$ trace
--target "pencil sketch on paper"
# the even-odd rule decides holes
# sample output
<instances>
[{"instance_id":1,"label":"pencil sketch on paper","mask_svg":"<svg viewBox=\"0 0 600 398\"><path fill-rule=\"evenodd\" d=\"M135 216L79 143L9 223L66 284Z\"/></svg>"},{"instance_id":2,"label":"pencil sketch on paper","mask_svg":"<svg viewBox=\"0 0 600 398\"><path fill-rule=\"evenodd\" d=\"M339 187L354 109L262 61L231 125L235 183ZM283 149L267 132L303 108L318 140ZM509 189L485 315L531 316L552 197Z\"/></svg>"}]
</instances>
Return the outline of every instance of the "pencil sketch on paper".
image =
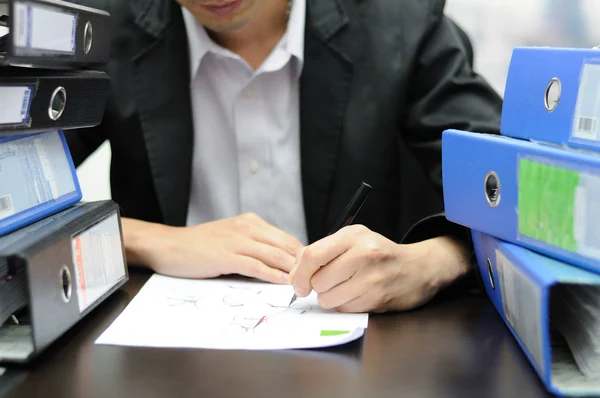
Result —
<instances>
[{"instance_id":1,"label":"pencil sketch on paper","mask_svg":"<svg viewBox=\"0 0 600 398\"><path fill-rule=\"evenodd\" d=\"M253 281L222 279L205 280L181 279L154 274L148 281L123 312L97 340L97 344L163 347L184 347L220 349L285 349L327 347L351 341L361 337L368 325L368 314L348 314L324 309L319 305L317 295L314 291L307 297L300 298L289 306L293 291L289 285L277 285Z\"/></svg>"},{"instance_id":2,"label":"pencil sketch on paper","mask_svg":"<svg viewBox=\"0 0 600 398\"><path fill-rule=\"evenodd\" d=\"M210 316L210 312L226 313L230 315L230 322L220 326L220 331L224 333L253 333L287 329L291 329L294 323L301 321L301 317L311 312L312 306L298 300L290 307L281 303L281 296L274 297L271 293L260 288L243 286L225 285L222 291L212 292L203 295L178 297L167 297L170 307L187 306L196 308L205 316Z\"/></svg>"}]
</instances>

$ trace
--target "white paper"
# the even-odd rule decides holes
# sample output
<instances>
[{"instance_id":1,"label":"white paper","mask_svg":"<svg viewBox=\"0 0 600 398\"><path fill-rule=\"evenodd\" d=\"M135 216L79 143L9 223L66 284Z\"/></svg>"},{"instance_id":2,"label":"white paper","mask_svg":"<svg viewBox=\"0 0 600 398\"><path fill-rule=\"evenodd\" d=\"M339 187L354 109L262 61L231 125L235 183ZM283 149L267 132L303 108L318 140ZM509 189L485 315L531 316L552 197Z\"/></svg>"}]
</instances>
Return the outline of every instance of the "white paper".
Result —
<instances>
[{"instance_id":1,"label":"white paper","mask_svg":"<svg viewBox=\"0 0 600 398\"><path fill-rule=\"evenodd\" d=\"M172 278L154 274L123 312L97 340L95 344L136 346L221 349L290 349L324 347L347 343L362 336L368 325L368 314L347 314L321 308L314 292L306 298L298 298L289 309L288 305L293 293L292 287L287 285L275 285L266 283L225 279L197 280Z\"/></svg>"}]
</instances>

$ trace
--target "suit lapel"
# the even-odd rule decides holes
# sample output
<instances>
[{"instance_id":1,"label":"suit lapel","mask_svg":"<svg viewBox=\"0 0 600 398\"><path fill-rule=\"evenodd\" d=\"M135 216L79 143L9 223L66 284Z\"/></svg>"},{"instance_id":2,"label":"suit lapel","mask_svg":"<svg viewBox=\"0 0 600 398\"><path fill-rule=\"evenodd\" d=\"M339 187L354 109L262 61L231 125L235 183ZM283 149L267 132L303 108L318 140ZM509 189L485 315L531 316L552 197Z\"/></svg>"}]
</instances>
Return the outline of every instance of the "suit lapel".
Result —
<instances>
[{"instance_id":1,"label":"suit lapel","mask_svg":"<svg viewBox=\"0 0 600 398\"><path fill-rule=\"evenodd\" d=\"M136 21L149 35L145 48L140 54L133 59L135 96L156 191L164 222L169 225L185 225L189 198L193 144L193 126L191 104L189 96L189 70L187 41L185 27L179 7L175 1L162 2L139 0L131 0L134 8L139 7Z\"/></svg>"},{"instance_id":2,"label":"suit lapel","mask_svg":"<svg viewBox=\"0 0 600 398\"><path fill-rule=\"evenodd\" d=\"M300 87L301 153L303 196L309 242L312 242L323 237L328 231L328 223L332 215L329 209L333 178L335 171L352 76L352 65L351 61L340 45L343 34L335 36L348 22L340 0L307 0L307 17L305 41L305 60ZM340 209L333 209L334 213Z\"/></svg>"}]
</instances>

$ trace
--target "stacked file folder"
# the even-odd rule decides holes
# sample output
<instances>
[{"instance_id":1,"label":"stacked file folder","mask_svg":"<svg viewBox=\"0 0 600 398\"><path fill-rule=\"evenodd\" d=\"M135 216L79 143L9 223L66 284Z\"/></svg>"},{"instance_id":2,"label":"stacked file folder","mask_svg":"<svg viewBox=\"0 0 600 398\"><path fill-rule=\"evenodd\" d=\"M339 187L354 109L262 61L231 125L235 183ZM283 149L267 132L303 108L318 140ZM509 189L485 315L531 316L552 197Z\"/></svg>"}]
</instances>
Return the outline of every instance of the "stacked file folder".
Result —
<instances>
[{"instance_id":1,"label":"stacked file folder","mask_svg":"<svg viewBox=\"0 0 600 398\"><path fill-rule=\"evenodd\" d=\"M582 396L600 394L600 49L543 48L514 48L506 84L500 136L450 129L443 133L443 173L445 210L447 219L471 229L478 266L486 292L549 391L559 395Z\"/></svg>"},{"instance_id":2,"label":"stacked file folder","mask_svg":"<svg viewBox=\"0 0 600 398\"><path fill-rule=\"evenodd\" d=\"M124 257L119 209L113 201L82 202L82 194L64 130L77 129L79 135L101 123L109 93L110 77L98 68L108 61L110 43L109 28L110 15L106 12L58 0L0 0L0 362L29 362L125 282L128 276Z\"/></svg>"}]
</instances>

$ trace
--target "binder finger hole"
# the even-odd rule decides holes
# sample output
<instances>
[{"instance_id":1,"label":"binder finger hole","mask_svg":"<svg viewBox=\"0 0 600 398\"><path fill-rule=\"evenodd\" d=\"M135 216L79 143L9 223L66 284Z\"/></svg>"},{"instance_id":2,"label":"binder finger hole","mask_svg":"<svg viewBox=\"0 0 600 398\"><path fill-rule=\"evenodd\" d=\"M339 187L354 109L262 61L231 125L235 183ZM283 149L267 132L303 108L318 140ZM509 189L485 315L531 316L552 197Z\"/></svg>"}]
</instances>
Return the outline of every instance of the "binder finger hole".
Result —
<instances>
[{"instance_id":1,"label":"binder finger hole","mask_svg":"<svg viewBox=\"0 0 600 398\"><path fill-rule=\"evenodd\" d=\"M56 122L62 115L66 106L67 97L66 90L62 87L57 87L53 93L51 97L48 112L50 119Z\"/></svg>"},{"instance_id":2,"label":"binder finger hole","mask_svg":"<svg viewBox=\"0 0 600 398\"><path fill-rule=\"evenodd\" d=\"M500 180L495 172L491 171L486 175L484 183L486 199L491 207L495 207L499 204L500 200Z\"/></svg>"},{"instance_id":3,"label":"binder finger hole","mask_svg":"<svg viewBox=\"0 0 600 398\"><path fill-rule=\"evenodd\" d=\"M491 261L488 257L487 260L488 275L492 289L495 290L495 284L492 267Z\"/></svg>"},{"instance_id":4,"label":"binder finger hole","mask_svg":"<svg viewBox=\"0 0 600 398\"><path fill-rule=\"evenodd\" d=\"M88 21L85 26L84 31L84 41L83 39L84 47L84 51L86 55L88 54L91 48L92 44L93 30L92 25L90 21Z\"/></svg>"},{"instance_id":5,"label":"binder finger hole","mask_svg":"<svg viewBox=\"0 0 600 398\"><path fill-rule=\"evenodd\" d=\"M558 105L560 99L561 93L561 86L560 82L558 78L552 78L549 82L546 88L544 96L544 104L547 111L551 112L555 110Z\"/></svg>"},{"instance_id":6,"label":"binder finger hole","mask_svg":"<svg viewBox=\"0 0 600 398\"><path fill-rule=\"evenodd\" d=\"M70 301L72 293L72 281L71 274L67 266L63 265L60 275L62 290L61 289L62 295L63 300L67 303Z\"/></svg>"}]
</instances>

